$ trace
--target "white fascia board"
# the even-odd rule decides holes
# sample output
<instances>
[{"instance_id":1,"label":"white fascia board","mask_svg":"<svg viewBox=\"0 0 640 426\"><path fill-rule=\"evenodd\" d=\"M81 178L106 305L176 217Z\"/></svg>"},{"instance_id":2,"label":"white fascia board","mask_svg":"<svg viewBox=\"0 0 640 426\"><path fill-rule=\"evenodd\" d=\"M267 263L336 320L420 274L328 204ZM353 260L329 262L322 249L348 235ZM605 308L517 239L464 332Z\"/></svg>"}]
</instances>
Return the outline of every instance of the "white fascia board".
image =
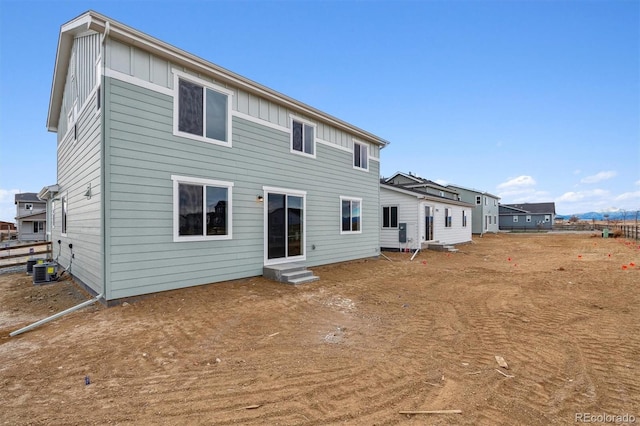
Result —
<instances>
[{"instance_id":1,"label":"white fascia board","mask_svg":"<svg viewBox=\"0 0 640 426\"><path fill-rule=\"evenodd\" d=\"M91 16L91 11L86 13L62 25L60 30L53 76L47 120L47 130L56 133L59 119L67 73L67 69L75 35L90 30Z\"/></svg>"}]
</instances>

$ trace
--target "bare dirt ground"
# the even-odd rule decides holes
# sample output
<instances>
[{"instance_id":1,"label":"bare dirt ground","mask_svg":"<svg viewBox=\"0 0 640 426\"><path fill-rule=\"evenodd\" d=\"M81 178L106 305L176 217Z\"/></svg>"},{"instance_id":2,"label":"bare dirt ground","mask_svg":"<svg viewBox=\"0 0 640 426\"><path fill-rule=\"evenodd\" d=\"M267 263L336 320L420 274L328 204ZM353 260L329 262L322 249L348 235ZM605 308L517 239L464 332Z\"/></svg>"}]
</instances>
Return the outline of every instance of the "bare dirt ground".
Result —
<instances>
[{"instance_id":1,"label":"bare dirt ground","mask_svg":"<svg viewBox=\"0 0 640 426\"><path fill-rule=\"evenodd\" d=\"M9 332L86 300L87 295L70 281L36 287L25 273L0 275L0 424L69 425L101 424L386 425L400 424L523 425L575 424L576 413L616 416L631 415L640 423L640 246L630 241L596 238L588 234L550 234L491 234L461 247L458 253L422 252L411 262L409 253L387 254L394 260L365 260L314 268L321 281L298 287L271 282L260 277L157 294L111 308L94 305L12 338ZM408 410L462 410L459 414L399 414ZM509 369L498 367L496 354L506 359Z\"/></svg>"}]
</instances>

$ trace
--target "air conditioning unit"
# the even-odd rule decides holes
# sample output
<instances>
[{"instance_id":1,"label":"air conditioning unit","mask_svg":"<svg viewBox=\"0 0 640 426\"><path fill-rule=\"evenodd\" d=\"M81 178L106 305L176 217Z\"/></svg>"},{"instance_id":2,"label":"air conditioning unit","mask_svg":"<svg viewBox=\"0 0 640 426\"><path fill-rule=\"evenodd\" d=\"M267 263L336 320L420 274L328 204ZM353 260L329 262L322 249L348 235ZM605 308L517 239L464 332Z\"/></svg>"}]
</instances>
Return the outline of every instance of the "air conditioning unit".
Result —
<instances>
[{"instance_id":1,"label":"air conditioning unit","mask_svg":"<svg viewBox=\"0 0 640 426\"><path fill-rule=\"evenodd\" d=\"M32 258L27 260L27 274L32 275L33 273L33 267L34 265L44 263L44 259L38 259Z\"/></svg>"},{"instance_id":2,"label":"air conditioning unit","mask_svg":"<svg viewBox=\"0 0 640 426\"><path fill-rule=\"evenodd\" d=\"M33 266L33 284L39 284L46 283L55 281L57 278L57 264L53 263L40 263Z\"/></svg>"}]
</instances>

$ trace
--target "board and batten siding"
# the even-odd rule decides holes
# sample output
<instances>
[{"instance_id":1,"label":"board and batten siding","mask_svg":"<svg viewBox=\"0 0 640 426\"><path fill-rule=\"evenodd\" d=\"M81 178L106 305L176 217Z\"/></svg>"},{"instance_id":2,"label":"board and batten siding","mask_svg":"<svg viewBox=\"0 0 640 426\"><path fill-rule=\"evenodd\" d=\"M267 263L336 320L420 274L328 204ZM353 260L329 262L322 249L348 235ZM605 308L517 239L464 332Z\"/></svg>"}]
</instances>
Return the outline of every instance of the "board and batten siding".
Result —
<instances>
[{"instance_id":1,"label":"board and batten siding","mask_svg":"<svg viewBox=\"0 0 640 426\"><path fill-rule=\"evenodd\" d=\"M79 112L77 120L77 140L74 139L74 131L69 131L59 143L57 153L57 182L59 186L59 192L55 198L55 221L52 225L51 232L53 244L53 257L65 268L70 268L70 273L77 279L98 294L103 292L103 255L101 229L102 225L102 186L101 163L102 159L101 144L101 117L97 109L96 91L94 90L87 99L85 105ZM62 196L68 199L67 230L66 235L61 235L62 219ZM90 186L90 198L86 195ZM69 248L69 243L73 245L72 249Z\"/></svg>"},{"instance_id":2,"label":"board and batten siding","mask_svg":"<svg viewBox=\"0 0 640 426\"><path fill-rule=\"evenodd\" d=\"M76 113L79 113L90 99L98 81L97 62L100 56L100 34L96 33L89 34L78 36L74 39L70 61L67 73L60 115L57 128L58 142L59 144L68 132L68 116L75 104Z\"/></svg>"},{"instance_id":3,"label":"board and batten siding","mask_svg":"<svg viewBox=\"0 0 640 426\"><path fill-rule=\"evenodd\" d=\"M229 86L206 75L194 73L189 70L134 46L122 43L112 39L107 39L107 43L105 63L108 75L129 78L133 81L137 80L142 84L150 84L165 89L173 90L173 69L192 75L204 81L217 84L233 92L232 103L232 110L266 122L273 125L288 128L290 124L289 117L291 113L301 118L308 118L283 106L233 86ZM353 137L346 132L340 130L326 123L317 123L316 132L316 138L349 150L353 150ZM369 145L369 156L375 159L379 159L380 149L377 145Z\"/></svg>"},{"instance_id":4,"label":"board and batten siding","mask_svg":"<svg viewBox=\"0 0 640 426\"><path fill-rule=\"evenodd\" d=\"M311 266L378 255L379 206L378 187L379 161L370 161L368 173L353 168L353 153L322 143L316 143L316 159L290 153L290 132L234 115L232 121L232 148L173 135L173 97L166 93L142 87L120 79L105 77L105 232L107 300L246 277L261 275L264 262L264 202L256 201L265 186L306 191L306 265ZM232 240L173 242L173 175L233 182L232 213ZM362 233L341 235L340 196L362 198Z\"/></svg>"}]
</instances>

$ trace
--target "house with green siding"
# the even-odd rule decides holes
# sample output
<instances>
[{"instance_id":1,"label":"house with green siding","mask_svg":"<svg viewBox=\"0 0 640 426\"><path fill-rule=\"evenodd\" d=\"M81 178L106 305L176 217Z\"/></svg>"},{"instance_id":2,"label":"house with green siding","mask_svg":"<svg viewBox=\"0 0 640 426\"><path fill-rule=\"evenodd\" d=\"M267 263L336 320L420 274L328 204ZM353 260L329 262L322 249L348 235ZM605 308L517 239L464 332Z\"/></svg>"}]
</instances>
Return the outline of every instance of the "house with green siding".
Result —
<instances>
[{"instance_id":1,"label":"house with green siding","mask_svg":"<svg viewBox=\"0 0 640 426\"><path fill-rule=\"evenodd\" d=\"M210 283L261 275L266 268L293 264L309 267L379 255L379 190L380 150L389 142L355 126L91 10L61 26L47 120L48 130L57 133L57 179L51 205L53 256L79 282L107 303L121 298Z\"/></svg>"}]
</instances>

